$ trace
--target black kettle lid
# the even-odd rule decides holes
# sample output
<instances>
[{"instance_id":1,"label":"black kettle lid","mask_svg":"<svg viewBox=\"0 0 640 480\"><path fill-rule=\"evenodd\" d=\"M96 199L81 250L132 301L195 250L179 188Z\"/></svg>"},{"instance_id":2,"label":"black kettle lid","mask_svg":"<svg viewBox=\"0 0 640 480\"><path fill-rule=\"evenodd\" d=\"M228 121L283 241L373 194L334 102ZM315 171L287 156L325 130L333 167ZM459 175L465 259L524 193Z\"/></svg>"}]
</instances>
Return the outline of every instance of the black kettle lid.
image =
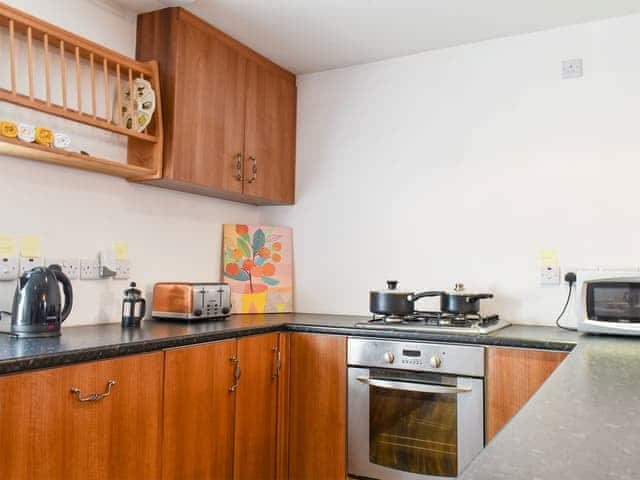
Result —
<instances>
[{"instance_id":1,"label":"black kettle lid","mask_svg":"<svg viewBox=\"0 0 640 480\"><path fill-rule=\"evenodd\" d=\"M142 293L141 290L136 288L137 285L135 281L130 283L130 288L126 289L124 292L125 295L130 296L141 296Z\"/></svg>"}]
</instances>

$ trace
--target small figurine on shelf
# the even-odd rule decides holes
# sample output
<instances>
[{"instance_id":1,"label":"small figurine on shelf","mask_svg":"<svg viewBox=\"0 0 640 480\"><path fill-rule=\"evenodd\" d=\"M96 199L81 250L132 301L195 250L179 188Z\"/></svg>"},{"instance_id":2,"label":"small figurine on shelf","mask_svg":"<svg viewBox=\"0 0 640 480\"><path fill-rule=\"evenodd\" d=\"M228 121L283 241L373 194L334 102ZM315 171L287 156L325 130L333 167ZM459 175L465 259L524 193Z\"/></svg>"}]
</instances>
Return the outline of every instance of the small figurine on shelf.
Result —
<instances>
[{"instance_id":1,"label":"small figurine on shelf","mask_svg":"<svg viewBox=\"0 0 640 480\"><path fill-rule=\"evenodd\" d=\"M36 132L35 128L31 125L27 124L20 124L18 130L18 138L24 142L31 143L35 141Z\"/></svg>"},{"instance_id":2,"label":"small figurine on shelf","mask_svg":"<svg viewBox=\"0 0 640 480\"><path fill-rule=\"evenodd\" d=\"M54 134L53 145L54 147L60 149L68 149L71 144L71 139L67 134L61 133L56 133Z\"/></svg>"},{"instance_id":3,"label":"small figurine on shelf","mask_svg":"<svg viewBox=\"0 0 640 480\"><path fill-rule=\"evenodd\" d=\"M9 121L0 121L0 135L10 138L16 138L18 135L18 129L17 125L13 122Z\"/></svg>"},{"instance_id":4,"label":"small figurine on shelf","mask_svg":"<svg viewBox=\"0 0 640 480\"><path fill-rule=\"evenodd\" d=\"M53 142L53 132L51 129L44 127L36 127L35 132L35 140L38 144L46 146L51 146Z\"/></svg>"}]
</instances>

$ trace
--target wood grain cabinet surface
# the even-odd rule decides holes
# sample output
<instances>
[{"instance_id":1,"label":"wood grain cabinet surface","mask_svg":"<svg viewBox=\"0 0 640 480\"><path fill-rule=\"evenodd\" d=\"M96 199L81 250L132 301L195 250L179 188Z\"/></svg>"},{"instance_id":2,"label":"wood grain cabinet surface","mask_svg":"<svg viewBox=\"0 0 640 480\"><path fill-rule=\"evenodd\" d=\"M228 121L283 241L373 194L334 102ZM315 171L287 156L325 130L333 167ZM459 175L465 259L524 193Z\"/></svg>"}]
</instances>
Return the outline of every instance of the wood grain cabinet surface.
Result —
<instances>
[{"instance_id":1,"label":"wood grain cabinet surface","mask_svg":"<svg viewBox=\"0 0 640 480\"><path fill-rule=\"evenodd\" d=\"M292 333L290 343L290 424L289 447L289 479L294 480L342 480L346 478L346 412L347 390L346 337L340 336L299 333Z\"/></svg>"},{"instance_id":2,"label":"wood grain cabinet surface","mask_svg":"<svg viewBox=\"0 0 640 480\"><path fill-rule=\"evenodd\" d=\"M292 204L294 200L296 109L297 93L295 76L181 8L167 8L138 16L137 58L141 60L153 59L158 60L165 122L163 178L149 183L169 188L256 204Z\"/></svg>"},{"instance_id":3,"label":"wood grain cabinet surface","mask_svg":"<svg viewBox=\"0 0 640 480\"><path fill-rule=\"evenodd\" d=\"M90 480L160 478L160 446L162 418L162 352L153 353L0 377L0 478L15 480L68 480L81 479ZM109 391L108 383L114 381L110 395L95 401L79 401L92 394L102 394ZM72 393L71 388L79 389L78 393Z\"/></svg>"},{"instance_id":4,"label":"wood grain cabinet surface","mask_svg":"<svg viewBox=\"0 0 640 480\"><path fill-rule=\"evenodd\" d=\"M487 444L496 435L536 392L565 358L568 352L547 351L526 349L489 347L486 351L486 431L485 436Z\"/></svg>"}]
</instances>

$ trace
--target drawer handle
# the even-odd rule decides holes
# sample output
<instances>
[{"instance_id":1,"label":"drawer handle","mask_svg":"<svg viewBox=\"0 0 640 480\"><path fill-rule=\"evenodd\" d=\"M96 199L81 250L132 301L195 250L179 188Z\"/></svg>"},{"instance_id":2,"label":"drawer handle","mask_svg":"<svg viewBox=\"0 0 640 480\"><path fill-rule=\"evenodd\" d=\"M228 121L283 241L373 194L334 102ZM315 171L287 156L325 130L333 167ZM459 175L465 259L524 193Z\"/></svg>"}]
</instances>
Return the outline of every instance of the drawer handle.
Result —
<instances>
[{"instance_id":1,"label":"drawer handle","mask_svg":"<svg viewBox=\"0 0 640 480\"><path fill-rule=\"evenodd\" d=\"M242 168L242 153L238 153L236 157L236 179L241 182L243 181Z\"/></svg>"},{"instance_id":2,"label":"drawer handle","mask_svg":"<svg viewBox=\"0 0 640 480\"><path fill-rule=\"evenodd\" d=\"M105 393L96 393L83 397L80 389L75 387L71 388L71 393L77 395L78 400L81 402L95 402L111 396L112 388L118 383L114 380L109 380L107 383Z\"/></svg>"},{"instance_id":3,"label":"drawer handle","mask_svg":"<svg viewBox=\"0 0 640 480\"><path fill-rule=\"evenodd\" d=\"M253 163L252 171L252 175L250 179L248 181L250 184L255 182L257 178L258 170L257 164L257 160L255 157L251 156L249 158Z\"/></svg>"},{"instance_id":4,"label":"drawer handle","mask_svg":"<svg viewBox=\"0 0 640 480\"><path fill-rule=\"evenodd\" d=\"M237 389L240 383L241 370L240 365L240 361L236 356L232 356L231 358L230 356L230 361L235 365L234 374L235 383L229 387L229 392L235 392Z\"/></svg>"}]
</instances>

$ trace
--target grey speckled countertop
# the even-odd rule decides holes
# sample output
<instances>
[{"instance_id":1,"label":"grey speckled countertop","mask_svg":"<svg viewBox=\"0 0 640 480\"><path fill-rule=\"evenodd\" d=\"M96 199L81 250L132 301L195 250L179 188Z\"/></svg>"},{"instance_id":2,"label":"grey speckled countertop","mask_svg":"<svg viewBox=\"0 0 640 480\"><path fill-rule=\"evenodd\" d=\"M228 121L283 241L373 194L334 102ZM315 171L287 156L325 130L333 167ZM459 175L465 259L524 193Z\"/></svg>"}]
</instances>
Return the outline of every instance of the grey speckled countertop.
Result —
<instances>
[{"instance_id":1,"label":"grey speckled countertop","mask_svg":"<svg viewBox=\"0 0 640 480\"><path fill-rule=\"evenodd\" d=\"M583 335L578 338L578 345L525 406L476 458L460 478L466 480L508 479L513 480L598 480L611 479L630 480L640 478L640 339L617 337Z\"/></svg>"},{"instance_id":2,"label":"grey speckled countertop","mask_svg":"<svg viewBox=\"0 0 640 480\"><path fill-rule=\"evenodd\" d=\"M195 323L180 323L149 320L144 322L139 329L122 329L119 324L110 324L87 326L63 327L61 338L19 339L0 334L0 374L36 369L107 358L260 333L275 331L295 331L419 340L562 350L571 350L577 338L575 334L548 327L511 326L488 335L476 335L386 331L355 328L355 324L366 318L362 317L318 314L269 314L265 315L235 315L223 321L207 321ZM0 329L8 327L0 324Z\"/></svg>"}]
</instances>

